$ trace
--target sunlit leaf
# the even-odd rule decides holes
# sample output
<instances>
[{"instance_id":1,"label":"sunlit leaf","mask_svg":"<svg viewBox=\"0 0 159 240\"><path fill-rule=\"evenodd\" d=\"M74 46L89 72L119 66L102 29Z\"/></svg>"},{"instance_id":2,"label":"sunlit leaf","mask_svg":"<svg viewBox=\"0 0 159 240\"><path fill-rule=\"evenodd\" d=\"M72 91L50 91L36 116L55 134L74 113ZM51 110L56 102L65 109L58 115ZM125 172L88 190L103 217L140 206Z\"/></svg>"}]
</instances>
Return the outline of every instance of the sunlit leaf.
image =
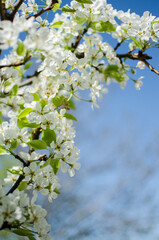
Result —
<instances>
[{"instance_id":1,"label":"sunlit leaf","mask_svg":"<svg viewBox=\"0 0 159 240\"><path fill-rule=\"evenodd\" d=\"M40 140L33 140L29 142L28 141L28 145L34 149L34 150L38 150L47 149L47 145L44 141Z\"/></svg>"},{"instance_id":2,"label":"sunlit leaf","mask_svg":"<svg viewBox=\"0 0 159 240\"><path fill-rule=\"evenodd\" d=\"M43 129L42 138L42 139L47 145L48 146L50 147L51 142L53 142L53 140L56 144L56 135L55 131L50 129L50 128L47 127L44 131Z\"/></svg>"},{"instance_id":3,"label":"sunlit leaf","mask_svg":"<svg viewBox=\"0 0 159 240\"><path fill-rule=\"evenodd\" d=\"M64 115L64 117L68 118L66 119L71 119L72 120L77 121L76 117L75 117L71 114L66 112Z\"/></svg>"}]
</instances>

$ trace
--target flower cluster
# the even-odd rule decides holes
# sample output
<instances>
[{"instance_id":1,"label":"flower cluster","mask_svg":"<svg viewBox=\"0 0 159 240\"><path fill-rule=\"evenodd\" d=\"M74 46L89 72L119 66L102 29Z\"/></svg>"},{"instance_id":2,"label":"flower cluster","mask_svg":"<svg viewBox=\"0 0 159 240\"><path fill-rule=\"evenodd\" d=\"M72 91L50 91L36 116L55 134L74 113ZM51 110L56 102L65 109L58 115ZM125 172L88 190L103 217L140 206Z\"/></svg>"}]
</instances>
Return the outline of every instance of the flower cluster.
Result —
<instances>
[{"instance_id":1,"label":"flower cluster","mask_svg":"<svg viewBox=\"0 0 159 240\"><path fill-rule=\"evenodd\" d=\"M3 110L0 114L0 154L14 156L19 162L19 166L8 169L7 176L1 184L0 189L0 229L8 228L15 232L19 229L26 235L25 230L33 234L31 229L34 228L40 239L50 239L48 233L50 228L45 219L46 211L34 203L39 193L47 196L50 202L58 196L60 186L58 176L59 171L68 172L71 177L75 175L75 170L80 169L79 158L79 151L75 144L75 130L72 123L78 119L71 113L75 108L74 99L81 99L78 93L82 90L90 90L88 101L98 108L98 99L102 99L102 94L108 92L108 86L112 81L119 83L123 89L129 79L129 72L135 74L137 68L144 69L146 65L155 73L159 74L146 60L152 59L144 52L156 44L159 36L159 20L146 11L141 17L134 13L118 11L104 0L72 0L70 6L66 5L60 8L60 1L55 0L47 1L42 8L34 0L22 1L16 1L6 0L4 5L0 12L1 16L0 27L0 52L1 56L0 65L0 106ZM117 54L117 50L123 42L128 42L128 54ZM142 85L141 77L137 80L130 77L134 82L135 86L138 91ZM137 66L131 67L126 64L126 59L132 59L137 61ZM107 34L117 40L116 46L112 46L110 41L106 41ZM45 19L41 15L48 12L52 9L56 13ZM25 191L33 192L33 197L31 201Z\"/></svg>"}]
</instances>

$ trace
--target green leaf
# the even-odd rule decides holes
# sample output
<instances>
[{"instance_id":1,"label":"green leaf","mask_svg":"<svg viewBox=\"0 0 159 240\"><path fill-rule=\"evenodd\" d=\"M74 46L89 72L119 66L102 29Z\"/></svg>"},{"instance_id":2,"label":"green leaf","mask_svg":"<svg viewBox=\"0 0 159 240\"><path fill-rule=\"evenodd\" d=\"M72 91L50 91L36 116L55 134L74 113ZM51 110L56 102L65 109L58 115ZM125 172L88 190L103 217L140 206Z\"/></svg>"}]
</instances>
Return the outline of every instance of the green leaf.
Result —
<instances>
[{"instance_id":1,"label":"green leaf","mask_svg":"<svg viewBox=\"0 0 159 240\"><path fill-rule=\"evenodd\" d=\"M113 24L108 21L104 22L102 21L98 21L100 22L92 22L91 26L90 27L94 30L100 32L114 32L115 30L114 26L113 25Z\"/></svg>"},{"instance_id":2,"label":"green leaf","mask_svg":"<svg viewBox=\"0 0 159 240\"><path fill-rule=\"evenodd\" d=\"M121 71L118 66L119 65L108 65L106 69L104 70L104 74L106 78L106 81L108 77L111 78L112 78L118 81L118 82L122 82L124 79L124 78L121 73Z\"/></svg>"},{"instance_id":3,"label":"green leaf","mask_svg":"<svg viewBox=\"0 0 159 240\"><path fill-rule=\"evenodd\" d=\"M78 2L84 4L92 4L94 3L90 0L75 0Z\"/></svg>"},{"instance_id":4,"label":"green leaf","mask_svg":"<svg viewBox=\"0 0 159 240\"><path fill-rule=\"evenodd\" d=\"M130 37L130 39L132 39L137 47L140 49L142 49L142 46L139 41L137 41L135 37Z\"/></svg>"},{"instance_id":5,"label":"green leaf","mask_svg":"<svg viewBox=\"0 0 159 240\"><path fill-rule=\"evenodd\" d=\"M66 119L71 119L72 120L77 121L76 117L75 117L71 114L66 112L64 115L64 117L68 118Z\"/></svg>"},{"instance_id":6,"label":"green leaf","mask_svg":"<svg viewBox=\"0 0 159 240\"><path fill-rule=\"evenodd\" d=\"M69 12L73 13L77 11L76 10L67 6L63 7L62 7L61 11L62 9L62 12Z\"/></svg>"},{"instance_id":7,"label":"green leaf","mask_svg":"<svg viewBox=\"0 0 159 240\"><path fill-rule=\"evenodd\" d=\"M28 185L26 181L22 181L18 187L19 192L20 191L24 191L27 187Z\"/></svg>"},{"instance_id":8,"label":"green leaf","mask_svg":"<svg viewBox=\"0 0 159 240\"><path fill-rule=\"evenodd\" d=\"M29 69L32 64L32 62L27 62L24 67L25 70Z\"/></svg>"},{"instance_id":9,"label":"green leaf","mask_svg":"<svg viewBox=\"0 0 159 240\"><path fill-rule=\"evenodd\" d=\"M55 96L52 100L53 104L57 107L59 107L63 104L65 97L63 96Z\"/></svg>"},{"instance_id":10,"label":"green leaf","mask_svg":"<svg viewBox=\"0 0 159 240\"><path fill-rule=\"evenodd\" d=\"M71 99L67 101L69 105L70 108L74 110L76 110L76 107L74 101L73 103L73 99L72 101Z\"/></svg>"},{"instance_id":11,"label":"green leaf","mask_svg":"<svg viewBox=\"0 0 159 240\"><path fill-rule=\"evenodd\" d=\"M33 101L39 101L39 97L37 93L30 93L32 94L34 98Z\"/></svg>"},{"instance_id":12,"label":"green leaf","mask_svg":"<svg viewBox=\"0 0 159 240\"><path fill-rule=\"evenodd\" d=\"M53 170L55 174L56 175L60 167L60 160L58 159L50 159L50 164L53 169Z\"/></svg>"},{"instance_id":13,"label":"green leaf","mask_svg":"<svg viewBox=\"0 0 159 240\"><path fill-rule=\"evenodd\" d=\"M28 120L25 116L24 118L18 119L17 122L18 127L21 128L27 127L32 128L36 128L40 127L40 124L37 124L33 122L28 122Z\"/></svg>"},{"instance_id":14,"label":"green leaf","mask_svg":"<svg viewBox=\"0 0 159 240\"><path fill-rule=\"evenodd\" d=\"M56 134L54 130L51 130L48 126L44 131L43 129L42 138L42 139L47 145L48 146L50 147L51 142L54 141L56 144Z\"/></svg>"},{"instance_id":15,"label":"green leaf","mask_svg":"<svg viewBox=\"0 0 159 240\"><path fill-rule=\"evenodd\" d=\"M50 163L50 159L51 161L50 157L42 166L39 167L42 168L47 167Z\"/></svg>"},{"instance_id":16,"label":"green leaf","mask_svg":"<svg viewBox=\"0 0 159 240\"><path fill-rule=\"evenodd\" d=\"M60 194L60 192L56 187L54 190L55 193Z\"/></svg>"},{"instance_id":17,"label":"green leaf","mask_svg":"<svg viewBox=\"0 0 159 240\"><path fill-rule=\"evenodd\" d=\"M11 81L10 80L6 80L4 83L4 87L10 86L11 85Z\"/></svg>"},{"instance_id":18,"label":"green leaf","mask_svg":"<svg viewBox=\"0 0 159 240\"><path fill-rule=\"evenodd\" d=\"M3 116L1 110L0 113L0 125L3 121Z\"/></svg>"},{"instance_id":19,"label":"green leaf","mask_svg":"<svg viewBox=\"0 0 159 240\"><path fill-rule=\"evenodd\" d=\"M56 3L55 5L54 3L53 12L56 12L60 7L61 3Z\"/></svg>"},{"instance_id":20,"label":"green leaf","mask_svg":"<svg viewBox=\"0 0 159 240\"><path fill-rule=\"evenodd\" d=\"M17 96L18 90L19 88L17 84L15 84L10 91L10 94L15 96L16 94Z\"/></svg>"},{"instance_id":21,"label":"green leaf","mask_svg":"<svg viewBox=\"0 0 159 240\"><path fill-rule=\"evenodd\" d=\"M82 25L86 22L86 18L83 17L83 18L77 16L74 18L74 22L75 20L78 24Z\"/></svg>"},{"instance_id":22,"label":"green leaf","mask_svg":"<svg viewBox=\"0 0 159 240\"><path fill-rule=\"evenodd\" d=\"M22 175L22 171L20 169L20 171L13 169L7 169L11 174L18 175Z\"/></svg>"},{"instance_id":23,"label":"green leaf","mask_svg":"<svg viewBox=\"0 0 159 240\"><path fill-rule=\"evenodd\" d=\"M9 155L11 154L7 152L4 146L0 145L0 155Z\"/></svg>"},{"instance_id":24,"label":"green leaf","mask_svg":"<svg viewBox=\"0 0 159 240\"><path fill-rule=\"evenodd\" d=\"M63 21L60 21L56 22L49 27L58 28L63 24Z\"/></svg>"},{"instance_id":25,"label":"green leaf","mask_svg":"<svg viewBox=\"0 0 159 240\"><path fill-rule=\"evenodd\" d=\"M31 113L33 109L31 108L27 108L21 112L18 117L18 119L24 118L26 116L30 113Z\"/></svg>"},{"instance_id":26,"label":"green leaf","mask_svg":"<svg viewBox=\"0 0 159 240\"><path fill-rule=\"evenodd\" d=\"M17 49L16 50L16 51L19 56L23 56L25 53L25 45L21 42L19 42L18 45Z\"/></svg>"},{"instance_id":27,"label":"green leaf","mask_svg":"<svg viewBox=\"0 0 159 240\"><path fill-rule=\"evenodd\" d=\"M12 232L20 236L25 236L29 238L29 240L36 240L36 238L35 238L33 233L29 230L21 229L17 229L15 230L11 230Z\"/></svg>"},{"instance_id":28,"label":"green leaf","mask_svg":"<svg viewBox=\"0 0 159 240\"><path fill-rule=\"evenodd\" d=\"M20 145L15 138L11 143L10 150L11 148L11 150L16 148Z\"/></svg>"},{"instance_id":29,"label":"green leaf","mask_svg":"<svg viewBox=\"0 0 159 240\"><path fill-rule=\"evenodd\" d=\"M42 108L42 109L47 105L47 101L43 99L42 98L40 102L39 102Z\"/></svg>"},{"instance_id":30,"label":"green leaf","mask_svg":"<svg viewBox=\"0 0 159 240\"><path fill-rule=\"evenodd\" d=\"M33 140L29 142L28 141L28 145L34 149L34 150L38 150L47 149L47 145L44 141L40 140Z\"/></svg>"}]
</instances>

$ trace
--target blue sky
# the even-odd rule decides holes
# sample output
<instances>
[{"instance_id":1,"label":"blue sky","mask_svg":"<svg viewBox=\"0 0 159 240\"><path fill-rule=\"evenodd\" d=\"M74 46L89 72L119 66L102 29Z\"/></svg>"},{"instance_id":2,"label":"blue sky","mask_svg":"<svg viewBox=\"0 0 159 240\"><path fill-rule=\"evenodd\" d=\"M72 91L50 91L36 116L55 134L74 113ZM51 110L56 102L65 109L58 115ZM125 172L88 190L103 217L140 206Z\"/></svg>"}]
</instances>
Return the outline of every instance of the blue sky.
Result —
<instances>
[{"instance_id":1,"label":"blue sky","mask_svg":"<svg viewBox=\"0 0 159 240\"><path fill-rule=\"evenodd\" d=\"M76 145L81 149L81 156L80 161L82 166L73 179L68 178L62 181L62 193L58 200L54 202L52 210L54 214L51 218L55 239L86 240L103 240L107 239L112 240L139 240L143 239L148 240L158 240L159 236L159 196L158 192L159 170L159 153L158 149L159 143L159 77L147 68L139 73L137 77L144 75L143 84L140 91L136 90L132 81L129 81L125 89L123 91L119 85L114 83L109 86L109 93L105 95L100 103L100 108L92 111L89 103L83 102L77 102L77 111L74 113L78 120L76 127L77 132ZM116 9L127 11L128 9L140 15L145 11L149 11L154 15L159 16L159 2L155 0L148 1L134 0L132 1L118 0L107 1L112 4ZM159 70L159 48L148 52L154 58L149 62ZM59 207L60 211L56 211Z\"/></svg>"}]
</instances>

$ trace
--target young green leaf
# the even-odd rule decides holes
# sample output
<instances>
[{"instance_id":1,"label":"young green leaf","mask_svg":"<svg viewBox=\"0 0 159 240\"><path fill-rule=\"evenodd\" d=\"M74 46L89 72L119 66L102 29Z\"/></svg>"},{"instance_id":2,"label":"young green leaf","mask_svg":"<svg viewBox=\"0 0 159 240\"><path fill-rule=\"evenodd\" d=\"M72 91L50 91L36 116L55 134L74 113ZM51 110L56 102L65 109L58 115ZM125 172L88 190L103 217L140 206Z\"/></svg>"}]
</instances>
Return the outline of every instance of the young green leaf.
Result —
<instances>
[{"instance_id":1,"label":"young green leaf","mask_svg":"<svg viewBox=\"0 0 159 240\"><path fill-rule=\"evenodd\" d=\"M24 67L25 70L29 69L32 64L32 62L27 62Z\"/></svg>"},{"instance_id":2,"label":"young green leaf","mask_svg":"<svg viewBox=\"0 0 159 240\"><path fill-rule=\"evenodd\" d=\"M25 236L29 238L29 240L36 240L36 238L35 238L33 233L29 230L21 229L14 229L16 230L11 230L12 232L20 236Z\"/></svg>"},{"instance_id":3,"label":"young green leaf","mask_svg":"<svg viewBox=\"0 0 159 240\"><path fill-rule=\"evenodd\" d=\"M52 100L53 104L57 107L60 107L64 101L65 97L61 95L62 96L57 96L59 95L55 96Z\"/></svg>"},{"instance_id":4,"label":"young green leaf","mask_svg":"<svg viewBox=\"0 0 159 240\"><path fill-rule=\"evenodd\" d=\"M119 82L122 82L124 79L123 74L122 76L121 71L118 66L119 65L108 65L106 69L104 70L104 74L107 81L108 76L110 78L112 78Z\"/></svg>"},{"instance_id":5,"label":"young green leaf","mask_svg":"<svg viewBox=\"0 0 159 240\"><path fill-rule=\"evenodd\" d=\"M30 113L31 113L33 109L31 108L27 108L21 112L18 117L18 119L24 118L26 116Z\"/></svg>"},{"instance_id":6,"label":"young green leaf","mask_svg":"<svg viewBox=\"0 0 159 240\"><path fill-rule=\"evenodd\" d=\"M53 8L53 12L56 12L60 7L61 3L55 3Z\"/></svg>"},{"instance_id":7,"label":"young green leaf","mask_svg":"<svg viewBox=\"0 0 159 240\"><path fill-rule=\"evenodd\" d=\"M5 146L0 145L0 155L9 155L11 153L8 153L4 147Z\"/></svg>"},{"instance_id":8,"label":"young green leaf","mask_svg":"<svg viewBox=\"0 0 159 240\"><path fill-rule=\"evenodd\" d=\"M18 91L19 88L17 84L15 84L10 91L10 95L15 95L13 96L17 95Z\"/></svg>"},{"instance_id":9,"label":"young green leaf","mask_svg":"<svg viewBox=\"0 0 159 240\"><path fill-rule=\"evenodd\" d=\"M47 101L43 99L42 98L40 102L39 102L42 108L42 109L47 105Z\"/></svg>"},{"instance_id":10,"label":"young green leaf","mask_svg":"<svg viewBox=\"0 0 159 240\"><path fill-rule=\"evenodd\" d=\"M82 4L92 4L94 3L90 0L75 0L78 2Z\"/></svg>"},{"instance_id":11,"label":"young green leaf","mask_svg":"<svg viewBox=\"0 0 159 240\"><path fill-rule=\"evenodd\" d=\"M16 50L16 51L19 56L23 56L25 53L25 45L21 42L19 42L18 45L17 49Z\"/></svg>"},{"instance_id":12,"label":"young green leaf","mask_svg":"<svg viewBox=\"0 0 159 240\"><path fill-rule=\"evenodd\" d=\"M63 21L60 21L56 22L49 27L58 28L63 24Z\"/></svg>"},{"instance_id":13,"label":"young green leaf","mask_svg":"<svg viewBox=\"0 0 159 240\"><path fill-rule=\"evenodd\" d=\"M68 103L70 108L74 110L76 110L76 107L74 101L73 103L73 99L72 101L71 99L66 102Z\"/></svg>"},{"instance_id":14,"label":"young green leaf","mask_svg":"<svg viewBox=\"0 0 159 240\"><path fill-rule=\"evenodd\" d=\"M142 46L139 41L137 41L135 37L130 37L130 39L132 39L136 46L140 49L142 49Z\"/></svg>"},{"instance_id":15,"label":"young green leaf","mask_svg":"<svg viewBox=\"0 0 159 240\"><path fill-rule=\"evenodd\" d=\"M17 148L20 144L21 143L18 143L16 139L12 139L14 140L11 142L10 150Z\"/></svg>"},{"instance_id":16,"label":"young green leaf","mask_svg":"<svg viewBox=\"0 0 159 240\"><path fill-rule=\"evenodd\" d=\"M71 119L72 120L77 121L76 117L75 117L71 114L66 112L64 115L64 117L68 118L66 119Z\"/></svg>"},{"instance_id":17,"label":"young green leaf","mask_svg":"<svg viewBox=\"0 0 159 240\"><path fill-rule=\"evenodd\" d=\"M74 22L75 20L78 24L82 25L86 22L86 18L83 17L83 18L77 16L74 18Z\"/></svg>"},{"instance_id":18,"label":"young green leaf","mask_svg":"<svg viewBox=\"0 0 159 240\"><path fill-rule=\"evenodd\" d=\"M104 22L102 21L98 21L100 22L92 22L91 26L90 27L94 30L100 32L114 32L115 30L114 26L113 25L113 24L108 21Z\"/></svg>"},{"instance_id":19,"label":"young green leaf","mask_svg":"<svg viewBox=\"0 0 159 240\"><path fill-rule=\"evenodd\" d=\"M62 7L61 11L62 9L62 12L69 12L73 13L77 11L76 10L67 6L63 6L65 7Z\"/></svg>"},{"instance_id":20,"label":"young green leaf","mask_svg":"<svg viewBox=\"0 0 159 240\"><path fill-rule=\"evenodd\" d=\"M42 139L47 145L48 146L50 147L51 142L54 141L56 144L56 135L55 131L50 129L50 128L47 127L44 131L43 129L42 138Z\"/></svg>"},{"instance_id":21,"label":"young green leaf","mask_svg":"<svg viewBox=\"0 0 159 240\"><path fill-rule=\"evenodd\" d=\"M30 128L36 128L40 127L40 125L35 123L36 122L28 122L28 120L25 116L24 118L21 118L17 120L17 124L19 128L29 127Z\"/></svg>"},{"instance_id":22,"label":"young green leaf","mask_svg":"<svg viewBox=\"0 0 159 240\"><path fill-rule=\"evenodd\" d=\"M44 141L40 140L33 140L29 142L28 141L28 145L34 149L34 150L38 150L47 149L47 145Z\"/></svg>"},{"instance_id":23,"label":"young green leaf","mask_svg":"<svg viewBox=\"0 0 159 240\"><path fill-rule=\"evenodd\" d=\"M19 192L20 191L24 191L27 187L28 185L26 181L22 181L18 187Z\"/></svg>"},{"instance_id":24,"label":"young green leaf","mask_svg":"<svg viewBox=\"0 0 159 240\"><path fill-rule=\"evenodd\" d=\"M60 163L59 159L50 159L50 164L53 169L53 170L56 175L60 167Z\"/></svg>"},{"instance_id":25,"label":"young green leaf","mask_svg":"<svg viewBox=\"0 0 159 240\"><path fill-rule=\"evenodd\" d=\"M34 99L32 100L36 101L39 101L39 97L37 93L30 93L33 95Z\"/></svg>"}]
</instances>

